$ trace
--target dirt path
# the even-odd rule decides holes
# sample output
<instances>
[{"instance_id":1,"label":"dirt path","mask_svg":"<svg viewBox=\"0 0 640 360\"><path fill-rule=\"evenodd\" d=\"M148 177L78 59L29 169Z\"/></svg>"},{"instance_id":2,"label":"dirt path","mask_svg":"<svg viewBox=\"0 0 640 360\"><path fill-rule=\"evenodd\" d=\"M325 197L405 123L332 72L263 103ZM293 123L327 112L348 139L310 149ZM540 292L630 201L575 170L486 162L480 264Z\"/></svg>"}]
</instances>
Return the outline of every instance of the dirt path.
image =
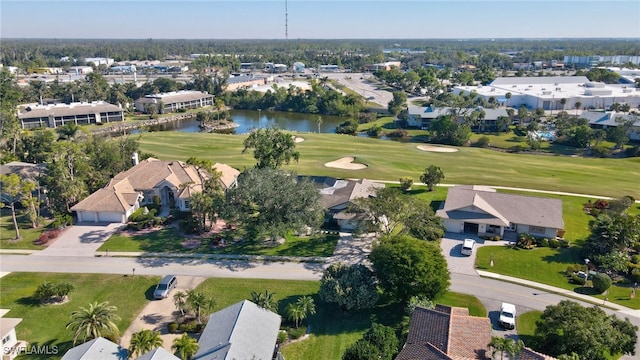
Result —
<instances>
[{"instance_id":1,"label":"dirt path","mask_svg":"<svg viewBox=\"0 0 640 360\"><path fill-rule=\"evenodd\" d=\"M167 328L167 323L174 320L173 312L178 311L173 302L172 297L177 291L184 291L195 288L205 280L205 277L182 276L177 276L178 282L177 288L173 290L168 298L160 300L153 300L142 310L123 334L120 341L121 346L128 348L130 344L132 334L146 329L160 332L164 344L163 348L171 352L171 346L174 339L181 336L181 334L169 334Z\"/></svg>"}]
</instances>

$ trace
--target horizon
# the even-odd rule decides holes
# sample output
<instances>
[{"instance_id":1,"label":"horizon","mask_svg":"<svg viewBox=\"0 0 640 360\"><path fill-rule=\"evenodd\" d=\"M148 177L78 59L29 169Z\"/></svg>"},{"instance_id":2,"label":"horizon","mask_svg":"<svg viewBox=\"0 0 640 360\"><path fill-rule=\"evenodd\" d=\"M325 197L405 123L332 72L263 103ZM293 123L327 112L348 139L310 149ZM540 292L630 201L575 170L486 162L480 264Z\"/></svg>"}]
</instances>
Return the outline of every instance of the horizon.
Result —
<instances>
[{"instance_id":1,"label":"horizon","mask_svg":"<svg viewBox=\"0 0 640 360\"><path fill-rule=\"evenodd\" d=\"M247 1L212 0L188 1L162 0L155 1L85 0L31 1L2 0L0 18L0 39L121 39L266 40L362 40L373 39L386 40L399 39L412 40L435 39L447 40L482 39L631 39L640 38L640 2L625 0L566 0L562 1L500 0L496 1L468 0L439 1L423 0L404 1L350 0L340 2L332 0L281 0ZM600 14L604 11L615 11L615 20L594 26L594 14Z\"/></svg>"}]
</instances>

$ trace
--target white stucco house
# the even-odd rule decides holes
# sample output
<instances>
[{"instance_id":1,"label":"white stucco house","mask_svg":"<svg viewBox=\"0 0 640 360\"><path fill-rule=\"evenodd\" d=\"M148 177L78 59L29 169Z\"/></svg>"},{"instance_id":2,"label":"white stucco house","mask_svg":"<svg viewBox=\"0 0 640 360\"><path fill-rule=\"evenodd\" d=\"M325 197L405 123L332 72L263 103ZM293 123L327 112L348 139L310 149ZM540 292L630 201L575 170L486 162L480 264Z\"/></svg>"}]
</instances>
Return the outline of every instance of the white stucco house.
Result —
<instances>
[{"instance_id":1,"label":"white stucco house","mask_svg":"<svg viewBox=\"0 0 640 360\"><path fill-rule=\"evenodd\" d=\"M18 340L16 335L15 328L23 319L19 318L10 318L0 317L0 335L2 339L2 347L3 351L2 358L4 360L12 360L19 355L21 351L27 347L27 342ZM4 316L9 310L5 309L0 309L0 316Z\"/></svg>"},{"instance_id":2,"label":"white stucco house","mask_svg":"<svg viewBox=\"0 0 640 360\"><path fill-rule=\"evenodd\" d=\"M562 200L556 199L500 193L491 188L475 186L454 186L448 190L446 201L435 214L444 220L447 231L455 233L467 233L482 236L490 236L499 235L504 238L515 239L516 234L527 233L537 237L555 238L564 227L562 212Z\"/></svg>"}]
</instances>

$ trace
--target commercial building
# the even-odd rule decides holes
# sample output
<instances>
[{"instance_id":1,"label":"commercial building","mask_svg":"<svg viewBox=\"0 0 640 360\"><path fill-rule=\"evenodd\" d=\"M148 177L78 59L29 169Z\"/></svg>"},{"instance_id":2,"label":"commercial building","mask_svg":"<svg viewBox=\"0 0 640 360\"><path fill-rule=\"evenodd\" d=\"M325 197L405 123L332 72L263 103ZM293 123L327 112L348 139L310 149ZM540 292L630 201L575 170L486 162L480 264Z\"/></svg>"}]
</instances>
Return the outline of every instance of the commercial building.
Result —
<instances>
[{"instance_id":1,"label":"commercial building","mask_svg":"<svg viewBox=\"0 0 640 360\"><path fill-rule=\"evenodd\" d=\"M88 64L92 63L96 66L104 65L109 66L113 64L115 59L111 58L98 57L94 57L92 58L85 58L84 61Z\"/></svg>"},{"instance_id":2,"label":"commercial building","mask_svg":"<svg viewBox=\"0 0 640 360\"><path fill-rule=\"evenodd\" d=\"M596 67L600 64L613 65L620 65L630 63L636 65L640 65L640 56L622 55L605 56L597 55L591 56L565 56L564 61L565 65L575 65L575 67L584 68Z\"/></svg>"},{"instance_id":3,"label":"commercial building","mask_svg":"<svg viewBox=\"0 0 640 360\"><path fill-rule=\"evenodd\" d=\"M369 71L390 70L393 68L397 68L397 69L401 68L401 62L399 61L389 61L387 62L374 64L370 65L366 65L365 68Z\"/></svg>"},{"instance_id":4,"label":"commercial building","mask_svg":"<svg viewBox=\"0 0 640 360\"><path fill-rule=\"evenodd\" d=\"M267 84L267 78L263 76L243 75L238 76L233 76L228 78L226 82L226 91L234 91L240 89L246 89Z\"/></svg>"},{"instance_id":5,"label":"commercial building","mask_svg":"<svg viewBox=\"0 0 640 360\"><path fill-rule=\"evenodd\" d=\"M640 103L640 90L629 84L607 84L596 82L590 82L586 76L557 76L555 77L497 77L491 84L484 86L456 86L453 90L453 94L467 94L474 92L479 96L487 100L494 97L501 104L517 108L523 105L530 109L541 108L545 110L574 110L578 104L580 109L605 109L616 103L627 103L633 108L637 108Z\"/></svg>"},{"instance_id":6,"label":"commercial building","mask_svg":"<svg viewBox=\"0 0 640 360\"><path fill-rule=\"evenodd\" d=\"M106 123L124 121L124 111L121 107L101 101L88 103L82 102L67 104L51 104L47 105L31 104L22 105L18 107L18 117L21 122L22 128L27 129L46 127L55 128L59 126L63 126L68 123L72 123L79 125Z\"/></svg>"},{"instance_id":7,"label":"commercial building","mask_svg":"<svg viewBox=\"0 0 640 360\"><path fill-rule=\"evenodd\" d=\"M199 108L213 105L213 101L214 97L206 92L186 90L157 94L147 95L134 101L135 110L142 112L147 112L146 104L162 105L158 112L163 113L175 112L179 109L188 109Z\"/></svg>"}]
</instances>

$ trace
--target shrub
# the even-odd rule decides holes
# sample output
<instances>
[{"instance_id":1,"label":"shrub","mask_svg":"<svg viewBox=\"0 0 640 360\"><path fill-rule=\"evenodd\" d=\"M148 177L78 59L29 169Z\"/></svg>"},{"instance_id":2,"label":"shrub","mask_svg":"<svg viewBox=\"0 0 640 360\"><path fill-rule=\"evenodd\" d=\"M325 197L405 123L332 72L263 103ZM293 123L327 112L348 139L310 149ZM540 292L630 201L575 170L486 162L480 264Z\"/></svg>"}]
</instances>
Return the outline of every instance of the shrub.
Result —
<instances>
[{"instance_id":1,"label":"shrub","mask_svg":"<svg viewBox=\"0 0 640 360\"><path fill-rule=\"evenodd\" d=\"M596 157L605 158L610 157L611 153L611 150L604 144L597 144L599 145L591 147L591 152L592 156Z\"/></svg>"},{"instance_id":2,"label":"shrub","mask_svg":"<svg viewBox=\"0 0 640 360\"><path fill-rule=\"evenodd\" d=\"M528 148L524 145L520 144L516 145L515 145L509 148L509 151L514 153L518 153L526 150Z\"/></svg>"},{"instance_id":3,"label":"shrub","mask_svg":"<svg viewBox=\"0 0 640 360\"><path fill-rule=\"evenodd\" d=\"M557 239L551 239L549 242L549 247L554 249L560 247L560 241Z\"/></svg>"},{"instance_id":4,"label":"shrub","mask_svg":"<svg viewBox=\"0 0 640 360\"><path fill-rule=\"evenodd\" d=\"M549 245L549 239L545 238L544 238L540 240L538 246L543 247L548 247Z\"/></svg>"},{"instance_id":5,"label":"shrub","mask_svg":"<svg viewBox=\"0 0 640 360\"><path fill-rule=\"evenodd\" d=\"M413 183L413 179L410 177L402 177L399 179L400 185L400 187L402 191L406 191L410 190Z\"/></svg>"},{"instance_id":6,"label":"shrub","mask_svg":"<svg viewBox=\"0 0 640 360\"><path fill-rule=\"evenodd\" d=\"M566 248L570 247L570 241L566 240L559 240L560 247L562 248Z\"/></svg>"},{"instance_id":7,"label":"shrub","mask_svg":"<svg viewBox=\"0 0 640 360\"><path fill-rule=\"evenodd\" d=\"M634 268L631 272L631 277L634 282L640 282L640 268Z\"/></svg>"},{"instance_id":8,"label":"shrub","mask_svg":"<svg viewBox=\"0 0 640 360\"><path fill-rule=\"evenodd\" d=\"M391 138L404 138L409 136L409 132L403 129L397 129L387 134L388 137Z\"/></svg>"},{"instance_id":9,"label":"shrub","mask_svg":"<svg viewBox=\"0 0 640 360\"><path fill-rule=\"evenodd\" d=\"M45 301L53 297L54 295L54 287L52 283L45 281L38 286L33 296L36 299L41 301Z\"/></svg>"},{"instance_id":10,"label":"shrub","mask_svg":"<svg viewBox=\"0 0 640 360\"><path fill-rule=\"evenodd\" d=\"M54 239L58 237L60 235L61 231L58 229L54 229L45 232L47 236L48 239Z\"/></svg>"},{"instance_id":11,"label":"shrub","mask_svg":"<svg viewBox=\"0 0 640 360\"><path fill-rule=\"evenodd\" d=\"M521 233L516 244L517 247L525 249L531 249L535 247L536 238L531 235L526 233Z\"/></svg>"},{"instance_id":12,"label":"shrub","mask_svg":"<svg viewBox=\"0 0 640 360\"><path fill-rule=\"evenodd\" d=\"M293 339L297 339L301 337L306 334L306 328L304 327L300 327L298 328L289 328L287 329L288 335L289 338Z\"/></svg>"},{"instance_id":13,"label":"shrub","mask_svg":"<svg viewBox=\"0 0 640 360\"><path fill-rule=\"evenodd\" d=\"M169 334L170 333L176 333L179 327L179 324L175 322L171 322L167 325L168 327Z\"/></svg>"},{"instance_id":14,"label":"shrub","mask_svg":"<svg viewBox=\"0 0 640 360\"><path fill-rule=\"evenodd\" d=\"M639 157L640 155L640 146L633 146L635 147L627 148L625 151L625 156L630 157Z\"/></svg>"},{"instance_id":15,"label":"shrub","mask_svg":"<svg viewBox=\"0 0 640 360\"><path fill-rule=\"evenodd\" d=\"M579 276L576 274L572 274L572 278L571 278L574 283L581 285L586 285L587 279L584 278Z\"/></svg>"},{"instance_id":16,"label":"shrub","mask_svg":"<svg viewBox=\"0 0 640 360\"><path fill-rule=\"evenodd\" d=\"M631 262L634 264L640 264L640 255L636 254L631 257Z\"/></svg>"},{"instance_id":17,"label":"shrub","mask_svg":"<svg viewBox=\"0 0 640 360\"><path fill-rule=\"evenodd\" d=\"M277 344L281 344L285 342L287 340L288 336L286 331L280 330L278 334L277 340Z\"/></svg>"},{"instance_id":18,"label":"shrub","mask_svg":"<svg viewBox=\"0 0 640 360\"><path fill-rule=\"evenodd\" d=\"M571 276L579 271L585 271L586 269L585 265L575 264L573 265L568 265L565 273L567 276Z\"/></svg>"},{"instance_id":19,"label":"shrub","mask_svg":"<svg viewBox=\"0 0 640 360\"><path fill-rule=\"evenodd\" d=\"M612 284L612 280L611 279L607 274L603 273L597 273L597 274L591 277L591 282L592 280L593 287L599 294L603 293L607 290L609 289Z\"/></svg>"},{"instance_id":20,"label":"shrub","mask_svg":"<svg viewBox=\"0 0 640 360\"><path fill-rule=\"evenodd\" d=\"M64 299L69 293L75 289L75 287L72 283L66 282L59 282L54 284L54 296L60 299Z\"/></svg>"},{"instance_id":21,"label":"shrub","mask_svg":"<svg viewBox=\"0 0 640 360\"><path fill-rule=\"evenodd\" d=\"M482 136L477 140L475 144L476 146L485 148L490 146L490 139L486 136Z\"/></svg>"}]
</instances>

